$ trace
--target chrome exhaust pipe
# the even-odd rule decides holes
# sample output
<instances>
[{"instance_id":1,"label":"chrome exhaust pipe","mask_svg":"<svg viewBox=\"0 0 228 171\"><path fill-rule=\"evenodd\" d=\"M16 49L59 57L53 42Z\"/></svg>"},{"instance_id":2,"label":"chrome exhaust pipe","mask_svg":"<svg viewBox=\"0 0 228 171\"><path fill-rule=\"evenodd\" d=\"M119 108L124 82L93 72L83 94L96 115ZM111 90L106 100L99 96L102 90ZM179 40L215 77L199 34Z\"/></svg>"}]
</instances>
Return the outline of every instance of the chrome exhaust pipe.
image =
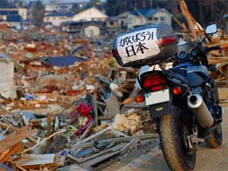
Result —
<instances>
[{"instance_id":1,"label":"chrome exhaust pipe","mask_svg":"<svg viewBox=\"0 0 228 171\"><path fill-rule=\"evenodd\" d=\"M208 128L213 125L214 121L214 120L211 114L206 105L201 96L197 94L192 94L194 95L189 95L187 99L188 106L196 117L197 120L199 124L202 128Z\"/></svg>"}]
</instances>

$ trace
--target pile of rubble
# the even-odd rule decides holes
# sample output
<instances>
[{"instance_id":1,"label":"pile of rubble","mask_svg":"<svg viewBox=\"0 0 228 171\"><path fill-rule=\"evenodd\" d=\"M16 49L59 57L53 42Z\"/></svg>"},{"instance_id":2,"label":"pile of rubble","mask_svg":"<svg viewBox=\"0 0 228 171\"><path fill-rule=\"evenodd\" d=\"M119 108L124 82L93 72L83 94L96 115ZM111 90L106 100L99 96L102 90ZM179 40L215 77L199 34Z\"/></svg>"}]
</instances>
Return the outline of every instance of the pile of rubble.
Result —
<instances>
[{"instance_id":1,"label":"pile of rubble","mask_svg":"<svg viewBox=\"0 0 228 171\"><path fill-rule=\"evenodd\" d=\"M152 132L154 129L148 113L125 107L125 112L120 111L123 101L129 98L134 99L138 92L134 85L136 80L136 74L133 68L121 68L117 65L110 52L110 48L107 42L88 40L59 32L51 30L39 29L31 31L15 31L8 28L0 28L0 66L2 71L0 78L0 93L1 97L0 116L0 163L0 168L19 170L60 170L75 164L88 168L117 154L121 154L147 140L158 136ZM129 113L124 116L117 113ZM144 108L143 103L140 108Z\"/></svg>"}]
</instances>

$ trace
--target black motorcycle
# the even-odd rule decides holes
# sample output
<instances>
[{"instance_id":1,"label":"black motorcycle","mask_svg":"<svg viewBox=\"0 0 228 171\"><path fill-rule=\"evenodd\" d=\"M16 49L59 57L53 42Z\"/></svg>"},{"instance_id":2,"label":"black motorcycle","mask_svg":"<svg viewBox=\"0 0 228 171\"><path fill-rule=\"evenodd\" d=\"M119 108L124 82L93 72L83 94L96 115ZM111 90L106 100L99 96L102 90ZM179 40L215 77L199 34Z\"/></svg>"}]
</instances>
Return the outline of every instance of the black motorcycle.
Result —
<instances>
[{"instance_id":1,"label":"black motorcycle","mask_svg":"<svg viewBox=\"0 0 228 171\"><path fill-rule=\"evenodd\" d=\"M183 170L190 170L194 168L196 159L196 152L198 144L205 140L211 148L216 148L220 146L222 142L222 129L221 125L222 119L222 110L219 104L218 90L215 81L209 75L209 71L216 71L216 67L209 66L206 54L208 51L220 49L219 46L207 48L203 46L203 41L199 43L188 43L179 47L179 51L177 54L177 38L172 29L168 25L162 24L154 26L148 26L131 30L117 36L114 42L113 55L121 66L127 66L140 67L146 64L150 66L159 64L160 68L159 70L148 71L140 75L138 79L141 87L144 93L145 103L149 108L152 119L157 122L160 138L161 148L166 161L171 169L176 171ZM206 36L204 39L209 38L210 34L216 33L217 29L216 25L211 25L206 28ZM168 62L173 62L173 66L169 69L166 69L165 64Z\"/></svg>"}]
</instances>

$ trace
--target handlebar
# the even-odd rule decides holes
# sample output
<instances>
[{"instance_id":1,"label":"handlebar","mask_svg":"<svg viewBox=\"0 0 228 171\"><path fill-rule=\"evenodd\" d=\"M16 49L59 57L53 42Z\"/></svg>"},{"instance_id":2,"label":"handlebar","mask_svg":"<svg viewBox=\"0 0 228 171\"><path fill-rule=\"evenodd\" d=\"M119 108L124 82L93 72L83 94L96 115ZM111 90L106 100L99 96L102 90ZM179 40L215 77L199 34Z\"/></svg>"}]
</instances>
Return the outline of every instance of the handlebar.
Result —
<instances>
[{"instance_id":1,"label":"handlebar","mask_svg":"<svg viewBox=\"0 0 228 171\"><path fill-rule=\"evenodd\" d=\"M220 50L221 48L219 45L218 46L208 47L205 48L205 51L206 53L212 50Z\"/></svg>"}]
</instances>

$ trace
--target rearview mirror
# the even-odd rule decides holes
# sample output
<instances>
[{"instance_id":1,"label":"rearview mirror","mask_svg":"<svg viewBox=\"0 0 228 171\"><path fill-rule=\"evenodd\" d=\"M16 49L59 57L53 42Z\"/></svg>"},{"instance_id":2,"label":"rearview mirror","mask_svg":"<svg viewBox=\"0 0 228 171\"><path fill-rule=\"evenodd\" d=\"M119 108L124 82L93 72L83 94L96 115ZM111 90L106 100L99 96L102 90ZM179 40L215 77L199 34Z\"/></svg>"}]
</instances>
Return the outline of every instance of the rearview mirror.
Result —
<instances>
[{"instance_id":1,"label":"rearview mirror","mask_svg":"<svg viewBox=\"0 0 228 171\"><path fill-rule=\"evenodd\" d=\"M211 24L213 25L210 25L206 27L206 32L205 30L206 34L212 34L217 32L217 28L216 24Z\"/></svg>"}]
</instances>

